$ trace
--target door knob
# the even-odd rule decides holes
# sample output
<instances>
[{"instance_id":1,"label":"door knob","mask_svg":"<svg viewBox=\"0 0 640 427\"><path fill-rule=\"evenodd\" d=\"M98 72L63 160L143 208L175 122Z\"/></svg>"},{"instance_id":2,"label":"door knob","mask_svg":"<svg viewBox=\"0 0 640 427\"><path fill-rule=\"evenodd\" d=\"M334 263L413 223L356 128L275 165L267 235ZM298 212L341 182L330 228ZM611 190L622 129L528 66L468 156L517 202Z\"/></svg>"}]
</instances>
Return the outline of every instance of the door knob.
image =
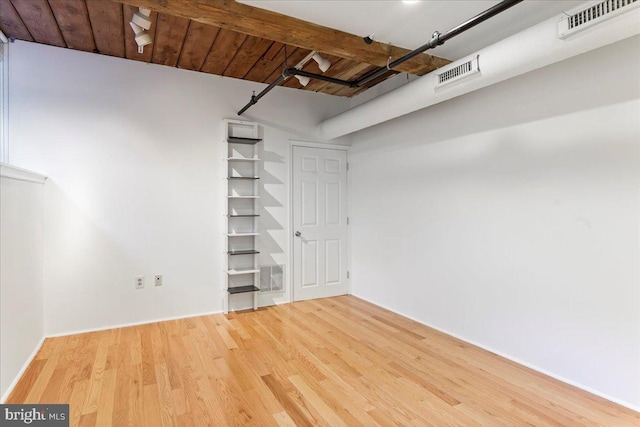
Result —
<instances>
[{"instance_id":1,"label":"door knob","mask_svg":"<svg viewBox=\"0 0 640 427\"><path fill-rule=\"evenodd\" d=\"M301 232L297 231L296 230L295 235L296 237L300 237L301 236Z\"/></svg>"}]
</instances>

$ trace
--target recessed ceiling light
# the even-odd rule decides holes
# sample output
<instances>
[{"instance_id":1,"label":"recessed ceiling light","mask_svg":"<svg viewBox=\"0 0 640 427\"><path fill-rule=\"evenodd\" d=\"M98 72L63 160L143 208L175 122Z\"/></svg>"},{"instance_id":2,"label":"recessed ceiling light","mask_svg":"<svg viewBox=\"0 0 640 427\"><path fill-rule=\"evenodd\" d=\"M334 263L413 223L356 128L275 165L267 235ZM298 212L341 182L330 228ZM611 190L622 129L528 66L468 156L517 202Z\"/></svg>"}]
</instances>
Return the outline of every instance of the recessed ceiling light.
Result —
<instances>
[{"instance_id":1,"label":"recessed ceiling light","mask_svg":"<svg viewBox=\"0 0 640 427\"><path fill-rule=\"evenodd\" d=\"M421 0L402 0L403 3L408 4L412 4L417 3Z\"/></svg>"}]
</instances>

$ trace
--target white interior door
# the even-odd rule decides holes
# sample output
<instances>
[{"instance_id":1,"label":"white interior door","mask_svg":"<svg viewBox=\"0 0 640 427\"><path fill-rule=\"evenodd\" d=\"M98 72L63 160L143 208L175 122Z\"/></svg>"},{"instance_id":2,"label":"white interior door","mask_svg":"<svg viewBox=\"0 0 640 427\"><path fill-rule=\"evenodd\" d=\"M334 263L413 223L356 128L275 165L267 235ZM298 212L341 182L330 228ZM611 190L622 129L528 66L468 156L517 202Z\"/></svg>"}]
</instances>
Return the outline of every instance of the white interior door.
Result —
<instances>
[{"instance_id":1,"label":"white interior door","mask_svg":"<svg viewBox=\"0 0 640 427\"><path fill-rule=\"evenodd\" d=\"M347 182L347 152L340 150L300 147L293 147L293 154L293 275L293 301L342 295L348 293L347 270Z\"/></svg>"}]
</instances>

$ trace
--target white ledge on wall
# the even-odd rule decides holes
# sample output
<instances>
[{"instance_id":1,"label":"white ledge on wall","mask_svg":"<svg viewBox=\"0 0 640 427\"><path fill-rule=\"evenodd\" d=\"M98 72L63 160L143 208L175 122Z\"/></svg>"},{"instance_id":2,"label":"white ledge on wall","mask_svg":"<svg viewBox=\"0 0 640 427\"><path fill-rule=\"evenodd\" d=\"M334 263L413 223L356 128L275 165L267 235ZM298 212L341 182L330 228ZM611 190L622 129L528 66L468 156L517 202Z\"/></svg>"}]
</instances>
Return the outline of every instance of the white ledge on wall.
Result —
<instances>
[{"instance_id":1,"label":"white ledge on wall","mask_svg":"<svg viewBox=\"0 0 640 427\"><path fill-rule=\"evenodd\" d=\"M0 176L4 178L8 178L25 181L36 183L43 184L47 178L46 176L29 170L11 165L4 163L0 163Z\"/></svg>"}]
</instances>

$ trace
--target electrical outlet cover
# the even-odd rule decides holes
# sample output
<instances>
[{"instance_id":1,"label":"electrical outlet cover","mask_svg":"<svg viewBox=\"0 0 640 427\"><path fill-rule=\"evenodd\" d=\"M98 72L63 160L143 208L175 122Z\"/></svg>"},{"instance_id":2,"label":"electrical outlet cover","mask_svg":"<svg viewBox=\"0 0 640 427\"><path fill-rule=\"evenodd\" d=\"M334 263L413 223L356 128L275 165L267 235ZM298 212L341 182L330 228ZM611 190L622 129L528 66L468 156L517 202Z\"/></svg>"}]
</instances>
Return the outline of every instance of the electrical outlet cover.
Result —
<instances>
[{"instance_id":1,"label":"electrical outlet cover","mask_svg":"<svg viewBox=\"0 0 640 427\"><path fill-rule=\"evenodd\" d=\"M155 276L154 277L154 282L156 287L161 286L162 286L162 275L157 275Z\"/></svg>"},{"instance_id":2,"label":"electrical outlet cover","mask_svg":"<svg viewBox=\"0 0 640 427\"><path fill-rule=\"evenodd\" d=\"M144 276L136 276L135 279L135 287L136 289L140 289L144 288Z\"/></svg>"}]
</instances>

